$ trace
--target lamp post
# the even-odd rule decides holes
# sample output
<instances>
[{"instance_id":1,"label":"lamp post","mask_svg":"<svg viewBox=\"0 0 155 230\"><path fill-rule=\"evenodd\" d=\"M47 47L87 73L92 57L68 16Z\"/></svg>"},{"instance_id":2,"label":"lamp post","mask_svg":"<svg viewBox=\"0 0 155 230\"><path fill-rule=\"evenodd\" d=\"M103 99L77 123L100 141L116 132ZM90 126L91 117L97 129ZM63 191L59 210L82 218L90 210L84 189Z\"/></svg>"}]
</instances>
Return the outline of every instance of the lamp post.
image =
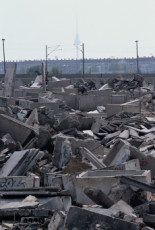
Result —
<instances>
[{"instance_id":1,"label":"lamp post","mask_svg":"<svg viewBox=\"0 0 155 230\"><path fill-rule=\"evenodd\" d=\"M5 52L4 43L5 39L3 37L2 41L3 45L3 52L4 64L4 75L6 73L5 60Z\"/></svg>"},{"instance_id":2,"label":"lamp post","mask_svg":"<svg viewBox=\"0 0 155 230\"><path fill-rule=\"evenodd\" d=\"M138 40L134 41L136 42L136 47L137 61L137 72L139 75L139 62L138 49Z\"/></svg>"}]
</instances>

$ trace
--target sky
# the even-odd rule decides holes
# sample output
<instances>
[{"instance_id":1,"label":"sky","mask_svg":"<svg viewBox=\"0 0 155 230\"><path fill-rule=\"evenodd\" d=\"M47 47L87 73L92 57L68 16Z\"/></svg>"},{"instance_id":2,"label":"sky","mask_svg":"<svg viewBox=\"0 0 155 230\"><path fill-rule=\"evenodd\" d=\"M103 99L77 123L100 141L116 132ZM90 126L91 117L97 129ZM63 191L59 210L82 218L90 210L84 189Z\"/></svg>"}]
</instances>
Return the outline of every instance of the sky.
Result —
<instances>
[{"instance_id":1,"label":"sky","mask_svg":"<svg viewBox=\"0 0 155 230\"><path fill-rule=\"evenodd\" d=\"M85 51L85 58L113 58L136 57L136 47L135 40L138 40L139 56L155 56L155 0L0 0L0 39L4 38L6 60L34 60L45 59L45 47L48 46L48 59L76 59L76 51L74 43L76 32L76 21L78 21L78 32L81 44L84 43ZM3 55L2 42L1 40L0 49L0 61L3 61ZM79 57L82 58L81 46L79 46ZM60 47L55 50L56 46Z\"/></svg>"}]
</instances>

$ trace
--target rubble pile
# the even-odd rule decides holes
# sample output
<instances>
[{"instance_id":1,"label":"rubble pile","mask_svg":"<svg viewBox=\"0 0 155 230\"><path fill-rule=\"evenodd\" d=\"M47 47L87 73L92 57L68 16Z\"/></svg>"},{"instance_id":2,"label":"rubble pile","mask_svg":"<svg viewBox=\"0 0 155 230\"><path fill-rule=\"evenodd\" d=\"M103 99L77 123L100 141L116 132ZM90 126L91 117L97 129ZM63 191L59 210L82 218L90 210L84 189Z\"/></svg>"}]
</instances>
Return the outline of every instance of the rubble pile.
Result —
<instances>
[{"instance_id":1,"label":"rubble pile","mask_svg":"<svg viewBox=\"0 0 155 230\"><path fill-rule=\"evenodd\" d=\"M121 76L117 78L113 79L109 79L108 82L109 86L115 90L115 91L126 90L130 90L138 88L143 87L143 81L145 85L146 83L144 81L143 77L140 75L131 75L133 76L128 79L123 78L123 76Z\"/></svg>"},{"instance_id":2,"label":"rubble pile","mask_svg":"<svg viewBox=\"0 0 155 230\"><path fill-rule=\"evenodd\" d=\"M155 86L151 84L146 82L142 76L137 74L133 74L128 78L126 78L122 76L116 77L118 78L110 79L108 80L106 86L107 84L107 87L111 88L118 93L124 93L128 94L130 98L134 98L135 99L139 98L141 102L142 108L145 109L152 111L154 110L155 100L154 87Z\"/></svg>"},{"instance_id":3,"label":"rubble pile","mask_svg":"<svg viewBox=\"0 0 155 230\"><path fill-rule=\"evenodd\" d=\"M71 85L70 80L66 79L61 80L54 77L48 82L48 92L39 75L31 87L24 87L14 90L13 96L0 96L0 229L7 230L21 230L25 229L42 230L46 229L51 230L83 230L87 229L92 230L116 229L123 230L147 230L155 228L155 187L154 183L155 173L155 119L153 113L134 112L139 109L139 100L134 100L109 88L132 90L142 86L141 76L135 77L131 81L121 82L111 81L108 86L90 82L86 85L84 81L80 84ZM108 117L108 112L115 105L115 113ZM14 80L14 74L8 76ZM5 93L7 95L7 87Z\"/></svg>"},{"instance_id":4,"label":"rubble pile","mask_svg":"<svg viewBox=\"0 0 155 230\"><path fill-rule=\"evenodd\" d=\"M82 80L75 83L74 84L74 88L78 88L78 92L83 94L84 93L85 93L90 90L95 90L102 86L104 83L103 81L97 82L97 83L94 81L90 80L84 81L82 78Z\"/></svg>"}]
</instances>

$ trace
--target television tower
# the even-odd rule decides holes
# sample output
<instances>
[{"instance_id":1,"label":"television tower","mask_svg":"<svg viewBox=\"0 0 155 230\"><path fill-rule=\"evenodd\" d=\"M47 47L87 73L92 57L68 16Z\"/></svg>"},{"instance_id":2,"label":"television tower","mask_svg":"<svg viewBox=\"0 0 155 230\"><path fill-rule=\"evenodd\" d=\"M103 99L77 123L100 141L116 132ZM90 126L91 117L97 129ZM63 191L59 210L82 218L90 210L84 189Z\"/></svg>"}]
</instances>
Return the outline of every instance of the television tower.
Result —
<instances>
[{"instance_id":1,"label":"television tower","mask_svg":"<svg viewBox=\"0 0 155 230\"><path fill-rule=\"evenodd\" d=\"M76 58L78 61L79 57L79 47L80 43L78 31L78 21L76 17L76 34L74 44L76 48Z\"/></svg>"}]
</instances>

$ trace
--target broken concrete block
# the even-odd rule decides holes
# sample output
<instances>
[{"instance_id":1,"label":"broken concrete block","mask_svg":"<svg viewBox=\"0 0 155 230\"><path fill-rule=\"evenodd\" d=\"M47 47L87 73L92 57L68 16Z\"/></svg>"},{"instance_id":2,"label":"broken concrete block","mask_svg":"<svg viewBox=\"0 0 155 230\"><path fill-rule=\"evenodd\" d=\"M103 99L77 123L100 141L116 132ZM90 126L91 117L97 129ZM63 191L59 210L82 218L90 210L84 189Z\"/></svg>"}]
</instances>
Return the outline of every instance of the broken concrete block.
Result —
<instances>
[{"instance_id":1,"label":"broken concrete block","mask_svg":"<svg viewBox=\"0 0 155 230\"><path fill-rule=\"evenodd\" d=\"M120 95L114 94L116 95L112 95L111 104L122 104L126 102L127 102L127 95Z\"/></svg>"},{"instance_id":2,"label":"broken concrete block","mask_svg":"<svg viewBox=\"0 0 155 230\"><path fill-rule=\"evenodd\" d=\"M69 86L71 82L70 79L62 79L58 81L53 82L55 81L51 80L49 80L48 83L48 90L51 91L52 91L53 88L58 88L65 87Z\"/></svg>"},{"instance_id":3,"label":"broken concrete block","mask_svg":"<svg viewBox=\"0 0 155 230\"><path fill-rule=\"evenodd\" d=\"M75 200L75 186L76 174L61 174L51 173L47 173L45 174L44 175L44 180L43 185L46 186L50 187L52 186L56 186L56 187L70 191L72 195L72 200Z\"/></svg>"},{"instance_id":4,"label":"broken concrete block","mask_svg":"<svg viewBox=\"0 0 155 230\"><path fill-rule=\"evenodd\" d=\"M44 204L40 204L39 208L47 209L52 211L61 210L68 211L71 206L71 197L69 196L60 196L62 197L57 196L56 197L45 199L46 200L42 203Z\"/></svg>"},{"instance_id":5,"label":"broken concrete block","mask_svg":"<svg viewBox=\"0 0 155 230\"><path fill-rule=\"evenodd\" d=\"M153 230L155 229L148 226L146 226L141 229L142 230Z\"/></svg>"},{"instance_id":6,"label":"broken concrete block","mask_svg":"<svg viewBox=\"0 0 155 230\"><path fill-rule=\"evenodd\" d=\"M95 121L95 118L90 115L90 116L89 118L86 114L86 116L78 116L78 120L80 124L79 128L77 129L82 130L90 130L94 121Z\"/></svg>"},{"instance_id":7,"label":"broken concrete block","mask_svg":"<svg viewBox=\"0 0 155 230\"><path fill-rule=\"evenodd\" d=\"M115 166L125 162L128 160L129 160L130 154L130 152L129 143L122 140L120 140L116 142L104 160L104 164L108 166Z\"/></svg>"},{"instance_id":8,"label":"broken concrete block","mask_svg":"<svg viewBox=\"0 0 155 230\"><path fill-rule=\"evenodd\" d=\"M70 191L72 196L72 200L75 201L76 198L75 187L76 174L63 174L62 180L64 189L67 190L69 190Z\"/></svg>"},{"instance_id":9,"label":"broken concrete block","mask_svg":"<svg viewBox=\"0 0 155 230\"><path fill-rule=\"evenodd\" d=\"M100 95L83 95L81 96L80 94L79 99L79 110L82 111L88 111L86 112L96 110L97 106L103 106L109 103L111 103L111 95L106 96Z\"/></svg>"},{"instance_id":10,"label":"broken concrete block","mask_svg":"<svg viewBox=\"0 0 155 230\"><path fill-rule=\"evenodd\" d=\"M107 166L105 164L101 163L97 157L86 148L84 147L80 147L80 152L82 155L84 157L90 161L96 168L104 168Z\"/></svg>"},{"instance_id":11,"label":"broken concrete block","mask_svg":"<svg viewBox=\"0 0 155 230\"><path fill-rule=\"evenodd\" d=\"M38 117L38 112L36 108L31 112L31 113L29 117L28 118L25 123L28 125L36 127L38 127L39 122Z\"/></svg>"},{"instance_id":12,"label":"broken concrete block","mask_svg":"<svg viewBox=\"0 0 155 230\"><path fill-rule=\"evenodd\" d=\"M15 119L3 114L0 114L0 131L4 133L8 133L13 137L15 141L17 141L21 142L22 145L25 145L30 139L31 138L35 136L35 132L37 132L38 131L31 126L25 124Z\"/></svg>"},{"instance_id":13,"label":"broken concrete block","mask_svg":"<svg viewBox=\"0 0 155 230\"><path fill-rule=\"evenodd\" d=\"M13 95L15 80L16 72L16 68L17 64L15 63L7 63L6 67L6 71L4 81L4 86L3 95L6 97L12 97Z\"/></svg>"},{"instance_id":14,"label":"broken concrete block","mask_svg":"<svg viewBox=\"0 0 155 230\"><path fill-rule=\"evenodd\" d=\"M44 217L42 218L46 217L46 218L52 215L52 212L48 210L44 209L38 209L40 208L34 209L35 208L26 209L24 208L20 209L17 208L13 209L8 209L0 210L0 218L3 219L5 218L3 217L8 217L8 218L16 216L21 217Z\"/></svg>"},{"instance_id":15,"label":"broken concrete block","mask_svg":"<svg viewBox=\"0 0 155 230\"><path fill-rule=\"evenodd\" d=\"M33 96L35 96L35 94L38 98L37 94L38 96L41 92L42 94L42 88L35 88L37 87L33 88L32 87L30 88L31 87L20 86L20 90L22 91L23 95L23 97L32 96L34 97L32 98L37 98Z\"/></svg>"},{"instance_id":16,"label":"broken concrete block","mask_svg":"<svg viewBox=\"0 0 155 230\"><path fill-rule=\"evenodd\" d=\"M140 216L141 217L143 217L143 214L146 213L150 213L154 214L154 212L152 212L151 207L152 204L154 207L154 202L152 201L148 202L146 202L135 207L134 209L136 214Z\"/></svg>"},{"instance_id":17,"label":"broken concrete block","mask_svg":"<svg viewBox=\"0 0 155 230\"><path fill-rule=\"evenodd\" d=\"M40 202L10 202L6 204L0 206L0 210L7 209L21 209L26 208L24 209L34 208L38 207L39 203Z\"/></svg>"},{"instance_id":18,"label":"broken concrete block","mask_svg":"<svg viewBox=\"0 0 155 230\"><path fill-rule=\"evenodd\" d=\"M155 156L151 155L148 155L142 152L141 152L136 148L132 146L130 146L130 149L131 157L136 158L138 158L140 162L140 166L142 170L151 170L151 177L153 178L155 175L155 166L154 168L155 162Z\"/></svg>"},{"instance_id":19,"label":"broken concrete block","mask_svg":"<svg viewBox=\"0 0 155 230\"><path fill-rule=\"evenodd\" d=\"M93 124L92 123L91 131L94 133L98 133L102 124L102 121L98 119L97 121L97 118Z\"/></svg>"},{"instance_id":20,"label":"broken concrete block","mask_svg":"<svg viewBox=\"0 0 155 230\"><path fill-rule=\"evenodd\" d=\"M145 183L149 184L151 179L150 171L127 170L121 171L123 170L97 170L93 171L90 171L84 172L77 176L76 179L75 183L76 195L76 201L82 204L94 204L85 194L84 192L85 188L90 187L93 189L97 188L107 195L113 200L115 199L110 197L112 197L112 196L114 189L120 189L120 179L122 175L126 176L131 177L138 181L142 181ZM147 200L150 200L150 193L145 193L144 195Z\"/></svg>"},{"instance_id":21,"label":"broken concrete block","mask_svg":"<svg viewBox=\"0 0 155 230\"><path fill-rule=\"evenodd\" d=\"M119 136L119 138L124 139L128 139L129 137L129 130L124 130Z\"/></svg>"},{"instance_id":22,"label":"broken concrete block","mask_svg":"<svg viewBox=\"0 0 155 230\"><path fill-rule=\"evenodd\" d=\"M86 188L85 188L84 192L90 199L96 203L96 204L104 206L102 207L104 208L108 208L114 204L114 202L104 193L102 193L104 192L98 189Z\"/></svg>"},{"instance_id":23,"label":"broken concrete block","mask_svg":"<svg viewBox=\"0 0 155 230\"><path fill-rule=\"evenodd\" d=\"M99 224L102 230L103 229L109 229L118 230L116 229L123 230L140 230L140 228L139 224L133 223L128 222L114 217L112 216L108 216L107 213L105 213L104 209L94 208L93 210L88 208L89 209L83 208L84 209L77 207L71 207L67 216L66 224L65 225L68 230L76 229L81 230L85 230L90 228L90 225L92 229L96 229L96 225Z\"/></svg>"},{"instance_id":24,"label":"broken concrete block","mask_svg":"<svg viewBox=\"0 0 155 230\"><path fill-rule=\"evenodd\" d=\"M64 225L65 217L66 217L65 213L61 211L58 211L54 213L51 219L49 224L48 225L48 230L53 230L64 229Z\"/></svg>"},{"instance_id":25,"label":"broken concrete block","mask_svg":"<svg viewBox=\"0 0 155 230\"><path fill-rule=\"evenodd\" d=\"M26 197L22 202L38 202L38 199L34 196L30 195Z\"/></svg>"},{"instance_id":26,"label":"broken concrete block","mask_svg":"<svg viewBox=\"0 0 155 230\"><path fill-rule=\"evenodd\" d=\"M119 201L110 207L110 209L114 209L115 211L115 209L120 211L126 214L130 214L134 212L134 209L124 201L122 200Z\"/></svg>"},{"instance_id":27,"label":"broken concrete block","mask_svg":"<svg viewBox=\"0 0 155 230\"><path fill-rule=\"evenodd\" d=\"M0 177L0 190L10 190L22 188L27 188L40 187L40 178L38 176L34 175L35 176L12 176L4 177Z\"/></svg>"},{"instance_id":28,"label":"broken concrete block","mask_svg":"<svg viewBox=\"0 0 155 230\"><path fill-rule=\"evenodd\" d=\"M134 160L130 160L126 162L116 166L107 167L104 169L109 170L141 170L140 165L140 163L138 159L132 159Z\"/></svg>"},{"instance_id":29,"label":"broken concrete block","mask_svg":"<svg viewBox=\"0 0 155 230\"><path fill-rule=\"evenodd\" d=\"M6 163L2 168L0 171L0 173L1 177L12 176L21 176L25 174L36 162L42 155L42 152L38 152L40 151L37 149L30 149L22 151L17 151L13 153L11 157L10 157Z\"/></svg>"},{"instance_id":30,"label":"broken concrete block","mask_svg":"<svg viewBox=\"0 0 155 230\"><path fill-rule=\"evenodd\" d=\"M38 111L38 114L39 124L45 126L43 125L49 124L52 128L55 122L54 113L54 111L49 109L48 109L44 106L42 107L40 107Z\"/></svg>"},{"instance_id":31,"label":"broken concrete block","mask_svg":"<svg viewBox=\"0 0 155 230\"><path fill-rule=\"evenodd\" d=\"M19 99L18 102L19 106L23 108L24 109L30 109L32 110L36 108L38 109L43 106L44 106L49 109L54 111L54 113L58 113L59 111L59 103L60 105L59 101L55 101L54 103L54 101L44 102L35 102L31 100Z\"/></svg>"},{"instance_id":32,"label":"broken concrete block","mask_svg":"<svg viewBox=\"0 0 155 230\"><path fill-rule=\"evenodd\" d=\"M34 88L32 87L36 88L40 88L42 85L43 80L43 76L42 75L38 75L35 79L34 83L30 86L30 87Z\"/></svg>"},{"instance_id":33,"label":"broken concrete block","mask_svg":"<svg viewBox=\"0 0 155 230\"><path fill-rule=\"evenodd\" d=\"M77 118L73 118L68 116L68 117L63 118L60 122L57 127L58 130L61 131L66 129L75 128L79 129L80 125L80 123Z\"/></svg>"},{"instance_id":34,"label":"broken concrete block","mask_svg":"<svg viewBox=\"0 0 155 230\"><path fill-rule=\"evenodd\" d=\"M66 165L67 165L71 158L72 154L71 144L69 140L66 139L62 144L61 149L60 158L59 162L58 167L61 168Z\"/></svg>"},{"instance_id":35,"label":"broken concrete block","mask_svg":"<svg viewBox=\"0 0 155 230\"><path fill-rule=\"evenodd\" d=\"M123 104L109 104L109 102L106 106L107 117L109 117L113 115L122 111L127 112L136 113L140 113L141 111L140 102L139 100L135 100L135 101L128 102Z\"/></svg>"},{"instance_id":36,"label":"broken concrete block","mask_svg":"<svg viewBox=\"0 0 155 230\"><path fill-rule=\"evenodd\" d=\"M1 95L0 100L0 107L3 107L8 108L10 106L15 105L15 99L11 97L2 97Z\"/></svg>"},{"instance_id":37,"label":"broken concrete block","mask_svg":"<svg viewBox=\"0 0 155 230\"><path fill-rule=\"evenodd\" d=\"M129 213L131 214L126 214L123 219L124 220L130 222L135 222L135 221L137 217L135 214Z\"/></svg>"},{"instance_id":38,"label":"broken concrete block","mask_svg":"<svg viewBox=\"0 0 155 230\"><path fill-rule=\"evenodd\" d=\"M51 141L51 137L50 132L43 128L40 128L39 131L37 147L41 150L46 148L47 145L50 145Z\"/></svg>"},{"instance_id":39,"label":"broken concrete block","mask_svg":"<svg viewBox=\"0 0 155 230\"><path fill-rule=\"evenodd\" d=\"M145 214L143 217L143 219L144 223L145 223L150 226L153 227L155 227L155 215L153 214Z\"/></svg>"},{"instance_id":40,"label":"broken concrete block","mask_svg":"<svg viewBox=\"0 0 155 230\"><path fill-rule=\"evenodd\" d=\"M90 138L88 138L84 140L68 136L62 135L60 135L56 137L55 146L54 145L54 150L53 155L54 153L53 165L57 167L59 167L60 158L61 154L60 155L61 151L62 144L66 139L70 141L71 144L72 154L75 156L79 154L79 147L85 147L89 150L94 154L99 153L97 154L103 155L104 153L104 147L97 141L93 140Z\"/></svg>"},{"instance_id":41,"label":"broken concrete block","mask_svg":"<svg viewBox=\"0 0 155 230\"><path fill-rule=\"evenodd\" d=\"M4 146L6 149L6 147L10 150L14 150L16 148L17 144L16 143L9 133L5 135L2 137L3 144L4 142Z\"/></svg>"},{"instance_id":42,"label":"broken concrete block","mask_svg":"<svg viewBox=\"0 0 155 230\"><path fill-rule=\"evenodd\" d=\"M63 188L63 184L62 180L63 174L46 173L45 175L44 173L44 178L43 185L46 186L56 186L61 188L61 189Z\"/></svg>"},{"instance_id":43,"label":"broken concrete block","mask_svg":"<svg viewBox=\"0 0 155 230\"><path fill-rule=\"evenodd\" d=\"M73 109L74 109L78 110L79 108L79 104L78 95L74 93L67 93L63 92L59 93L60 92L56 92L52 95L54 95L54 97L59 99L62 100L65 104Z\"/></svg>"},{"instance_id":44,"label":"broken concrete block","mask_svg":"<svg viewBox=\"0 0 155 230\"><path fill-rule=\"evenodd\" d=\"M107 103L106 108L107 117L109 117L113 115L122 111L122 106L119 104L108 104Z\"/></svg>"}]
</instances>

